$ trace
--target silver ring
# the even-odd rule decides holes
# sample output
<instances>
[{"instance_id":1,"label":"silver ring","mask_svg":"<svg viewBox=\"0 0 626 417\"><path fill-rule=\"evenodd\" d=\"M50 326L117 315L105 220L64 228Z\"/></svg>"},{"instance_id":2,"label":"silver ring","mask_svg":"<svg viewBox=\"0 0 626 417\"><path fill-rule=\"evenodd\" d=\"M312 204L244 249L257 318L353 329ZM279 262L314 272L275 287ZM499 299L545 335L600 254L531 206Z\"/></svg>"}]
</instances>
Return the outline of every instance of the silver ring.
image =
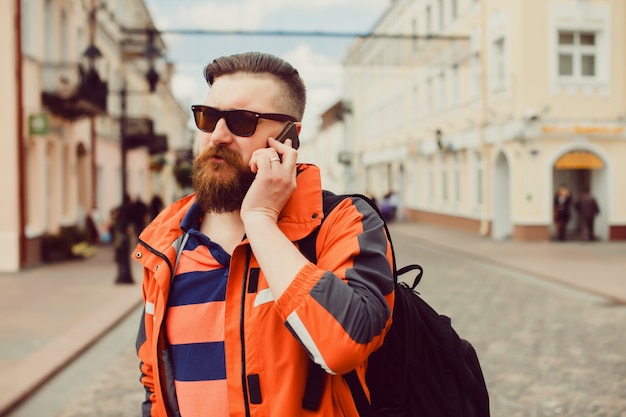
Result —
<instances>
[{"instance_id":1,"label":"silver ring","mask_svg":"<svg viewBox=\"0 0 626 417\"><path fill-rule=\"evenodd\" d=\"M270 165L273 162L280 161L280 158L278 157L274 157L269 159Z\"/></svg>"}]
</instances>

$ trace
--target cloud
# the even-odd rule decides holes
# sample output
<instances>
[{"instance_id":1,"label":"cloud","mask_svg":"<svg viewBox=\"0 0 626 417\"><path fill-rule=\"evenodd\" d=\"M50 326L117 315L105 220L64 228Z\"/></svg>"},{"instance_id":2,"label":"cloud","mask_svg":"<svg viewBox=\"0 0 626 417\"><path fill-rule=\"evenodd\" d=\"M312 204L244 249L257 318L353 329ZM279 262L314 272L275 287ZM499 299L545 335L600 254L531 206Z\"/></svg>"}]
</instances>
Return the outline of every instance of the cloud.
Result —
<instances>
[{"instance_id":1,"label":"cloud","mask_svg":"<svg viewBox=\"0 0 626 417\"><path fill-rule=\"evenodd\" d=\"M187 105L195 104L203 102L208 90L206 83L200 76L193 77L184 73L176 73L172 79L172 88L177 98L182 104Z\"/></svg>"},{"instance_id":2,"label":"cloud","mask_svg":"<svg viewBox=\"0 0 626 417\"><path fill-rule=\"evenodd\" d=\"M211 1L203 1L190 5L186 4L183 8L180 2L175 15L180 24L179 27L217 30L254 30L259 28L267 15L272 12L271 2L249 1L235 1L231 2Z\"/></svg>"},{"instance_id":3,"label":"cloud","mask_svg":"<svg viewBox=\"0 0 626 417\"><path fill-rule=\"evenodd\" d=\"M184 104L203 101L208 90L202 75L202 68L214 57L251 50L257 50L272 53L285 59L297 68L305 82L308 94L302 134L304 140L317 132L321 114L342 97L343 71L340 61L347 50L350 40L346 38L237 36L211 35L186 35L166 33L164 37L168 49L167 54L169 60L176 64L176 72L172 84L175 96ZM389 4L389 0L319 0L304 2L295 2L291 0L188 0L184 2L176 2L169 0L145 0L159 29L193 29L223 31L234 30L248 31L265 30L350 32L364 32L369 30Z\"/></svg>"},{"instance_id":4,"label":"cloud","mask_svg":"<svg viewBox=\"0 0 626 417\"><path fill-rule=\"evenodd\" d=\"M320 122L319 118L321 114L336 102L340 98L343 81L343 71L341 64L322 54L316 52L307 44L300 44L296 48L285 53L283 58L292 64L299 72L305 83L307 90L307 105L303 122L302 136L305 141L317 132Z\"/></svg>"}]
</instances>

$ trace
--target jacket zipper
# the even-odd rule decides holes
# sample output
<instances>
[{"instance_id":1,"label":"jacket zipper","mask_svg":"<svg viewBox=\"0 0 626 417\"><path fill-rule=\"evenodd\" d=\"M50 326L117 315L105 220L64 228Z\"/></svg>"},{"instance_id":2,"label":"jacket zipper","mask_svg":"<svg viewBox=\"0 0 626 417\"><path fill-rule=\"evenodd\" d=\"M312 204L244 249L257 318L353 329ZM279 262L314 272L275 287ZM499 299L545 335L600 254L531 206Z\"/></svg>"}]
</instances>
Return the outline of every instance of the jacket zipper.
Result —
<instances>
[{"instance_id":1,"label":"jacket zipper","mask_svg":"<svg viewBox=\"0 0 626 417\"><path fill-rule=\"evenodd\" d=\"M251 251L250 247L248 245L246 256L246 262L244 272L241 297L240 326L241 356L242 364L241 363L242 370L242 374L241 376L242 380L243 396L245 408L245 413L247 417L250 417L250 409L248 395L248 391L246 371L245 348L244 320L245 302L247 287L247 283L250 265Z\"/></svg>"},{"instance_id":2,"label":"jacket zipper","mask_svg":"<svg viewBox=\"0 0 626 417\"><path fill-rule=\"evenodd\" d=\"M161 390L163 394L162 398L164 402L164 407L168 416L172 415L174 413L179 416L181 414L175 412L169 402L169 396L170 394L167 389L167 381L164 381L165 376L164 365L161 355L157 351L157 366L160 372L163 376L160 380ZM138 239L138 242L149 251L165 261L168 266L170 273L170 279L172 279L174 275L172 264L167 256L153 248L143 240ZM163 339L166 344L164 330L165 320L163 320L159 330L159 339ZM156 345L159 345L158 341Z\"/></svg>"}]
</instances>

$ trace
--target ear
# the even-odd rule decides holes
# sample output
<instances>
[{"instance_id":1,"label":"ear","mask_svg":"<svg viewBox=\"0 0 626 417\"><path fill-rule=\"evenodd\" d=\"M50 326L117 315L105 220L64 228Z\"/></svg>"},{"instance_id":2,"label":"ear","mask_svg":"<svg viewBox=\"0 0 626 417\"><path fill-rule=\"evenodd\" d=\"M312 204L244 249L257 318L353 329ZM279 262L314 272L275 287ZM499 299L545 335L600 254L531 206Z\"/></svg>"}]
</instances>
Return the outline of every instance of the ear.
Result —
<instances>
[{"instance_id":1,"label":"ear","mask_svg":"<svg viewBox=\"0 0 626 417\"><path fill-rule=\"evenodd\" d=\"M302 122L294 122L295 125L297 129L298 134L300 134L302 127Z\"/></svg>"}]
</instances>

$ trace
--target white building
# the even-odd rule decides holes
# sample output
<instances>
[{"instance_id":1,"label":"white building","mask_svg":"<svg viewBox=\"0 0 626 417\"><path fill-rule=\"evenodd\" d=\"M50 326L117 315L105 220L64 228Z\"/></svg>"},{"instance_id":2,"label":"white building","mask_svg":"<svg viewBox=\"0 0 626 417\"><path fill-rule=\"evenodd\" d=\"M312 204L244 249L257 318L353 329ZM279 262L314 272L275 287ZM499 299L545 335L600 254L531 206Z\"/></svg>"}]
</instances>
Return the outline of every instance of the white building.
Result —
<instances>
[{"instance_id":1,"label":"white building","mask_svg":"<svg viewBox=\"0 0 626 417\"><path fill-rule=\"evenodd\" d=\"M603 240L626 239L626 193L620 179L626 178L626 68L625 1L613 0L394 0L375 26L372 37L355 40L345 59L345 101L352 111L346 119L349 144L353 144L354 191L383 194L390 190L399 191L404 215L410 220L449 226L500 239L547 240L553 235L553 196L559 184L567 184L575 199L587 185L598 201L602 213L596 218L596 235ZM578 219L574 210L568 235L577 237Z\"/></svg>"}]
</instances>

